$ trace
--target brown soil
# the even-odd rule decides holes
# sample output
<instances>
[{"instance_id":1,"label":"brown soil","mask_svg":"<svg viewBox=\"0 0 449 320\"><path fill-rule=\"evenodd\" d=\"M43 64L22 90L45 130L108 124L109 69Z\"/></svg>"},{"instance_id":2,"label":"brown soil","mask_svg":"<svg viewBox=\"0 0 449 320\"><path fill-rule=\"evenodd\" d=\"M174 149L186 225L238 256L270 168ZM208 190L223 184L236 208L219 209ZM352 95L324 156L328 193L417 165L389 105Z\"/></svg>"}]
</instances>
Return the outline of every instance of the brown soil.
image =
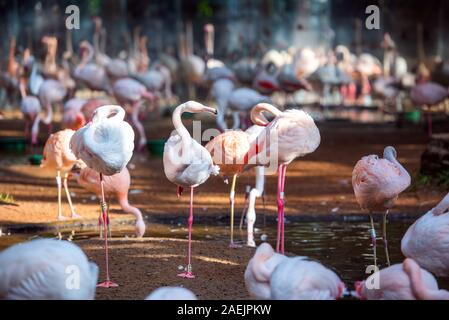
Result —
<instances>
[{"instance_id":1,"label":"brown soil","mask_svg":"<svg viewBox=\"0 0 449 320\"><path fill-rule=\"evenodd\" d=\"M178 239L156 238L145 238L140 240L132 239L114 239L110 240L111 252L110 264L111 280L119 284L118 288L97 288L96 299L133 299L138 300L143 299L159 286L182 286L191 290L197 295L198 299L245 299L249 298L242 278L247 262L253 254L253 249L248 248L232 249L226 247L223 242L213 241L192 241L194 255L192 260L193 272L197 279L186 279L176 276L180 271L176 268L180 265L185 266L186 260L187 241ZM96 262L100 269L99 281L103 281L105 276L104 271L104 261L103 240L87 240L78 242L89 258Z\"/></svg>"}]
</instances>

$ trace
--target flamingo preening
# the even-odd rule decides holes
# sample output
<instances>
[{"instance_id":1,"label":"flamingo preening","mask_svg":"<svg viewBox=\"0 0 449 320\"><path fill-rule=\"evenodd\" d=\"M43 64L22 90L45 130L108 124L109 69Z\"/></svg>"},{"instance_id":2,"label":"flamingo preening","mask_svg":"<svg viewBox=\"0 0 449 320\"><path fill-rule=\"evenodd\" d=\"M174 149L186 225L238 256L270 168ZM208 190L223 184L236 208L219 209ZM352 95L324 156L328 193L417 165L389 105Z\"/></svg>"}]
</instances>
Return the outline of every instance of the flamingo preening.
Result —
<instances>
[{"instance_id":1,"label":"flamingo preening","mask_svg":"<svg viewBox=\"0 0 449 320\"><path fill-rule=\"evenodd\" d=\"M178 275L185 278L195 278L192 272L191 255L191 239L193 219L193 198L194 188L206 182L210 175L217 175L219 172L219 167L215 166L209 152L204 147L191 137L188 131L182 123L181 116L184 112L198 113L202 112L217 113L216 109L208 107L194 101L189 101L178 106L174 111L172 116L172 120L175 130L165 144L163 161L165 174L169 181L170 181L178 186L178 196L184 187L190 188L190 206L188 222L189 235L188 246L188 263L185 272Z\"/></svg>"},{"instance_id":2,"label":"flamingo preening","mask_svg":"<svg viewBox=\"0 0 449 320\"><path fill-rule=\"evenodd\" d=\"M390 265L388 250L387 233L386 227L388 211L393 207L400 193L401 193L410 186L411 178L406 169L398 162L396 150L390 146L385 148L382 160L376 155L372 155L364 157L359 161L354 168L352 175L352 183L356 199L362 209L369 212L371 227L370 231L374 256L374 263L377 268L376 243L376 235L372 213L379 212L383 212L383 238L385 249L387 264Z\"/></svg>"},{"instance_id":3,"label":"flamingo preening","mask_svg":"<svg viewBox=\"0 0 449 320\"><path fill-rule=\"evenodd\" d=\"M100 223L104 229L105 249L106 271L106 280L97 286L106 288L113 287L119 286L110 280L109 271L108 244L108 231L109 225L108 206L105 199L105 192L103 175L110 176L122 172L133 155L134 145L134 132L132 128L128 123L124 121L125 115L125 110L119 106L107 105L96 109L91 121L85 126L77 131L73 136L70 142L70 146L76 157L82 160L90 168L99 173L99 177L101 194L101 210Z\"/></svg>"}]
</instances>

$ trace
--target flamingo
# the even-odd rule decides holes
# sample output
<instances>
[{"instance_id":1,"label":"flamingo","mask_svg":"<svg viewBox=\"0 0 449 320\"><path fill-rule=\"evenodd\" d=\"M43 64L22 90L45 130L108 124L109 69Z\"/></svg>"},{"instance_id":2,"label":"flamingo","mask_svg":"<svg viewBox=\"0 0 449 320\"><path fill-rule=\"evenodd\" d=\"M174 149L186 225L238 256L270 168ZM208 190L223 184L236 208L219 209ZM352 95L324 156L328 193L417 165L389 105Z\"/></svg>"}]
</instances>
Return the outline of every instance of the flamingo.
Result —
<instances>
[{"instance_id":1,"label":"flamingo","mask_svg":"<svg viewBox=\"0 0 449 320\"><path fill-rule=\"evenodd\" d=\"M278 191L277 195L278 211L278 229L276 251L284 254L284 191L287 166L298 157L302 157L315 151L318 147L320 143L320 133L312 118L308 114L303 111L293 109L282 112L272 105L265 103L259 103L251 110L251 118L254 124L266 127L259 135L253 144L256 144L256 153L251 155L248 162L249 166L259 165L266 166L273 166L272 160L276 162L278 166ZM264 111L273 114L274 118L270 123L263 114ZM268 164L266 159L262 159L260 155L268 155L270 158Z\"/></svg>"},{"instance_id":2,"label":"flamingo","mask_svg":"<svg viewBox=\"0 0 449 320\"><path fill-rule=\"evenodd\" d=\"M439 290L437 282L433 275L426 270L421 268L413 259L406 259L403 263L394 265L376 272L365 281L355 283L356 291L356 295L359 299L366 300L436 300L449 300L449 292L445 290ZM378 278L378 287L374 286L377 280Z\"/></svg>"},{"instance_id":3,"label":"flamingo","mask_svg":"<svg viewBox=\"0 0 449 320\"><path fill-rule=\"evenodd\" d=\"M88 99L86 103L82 106L81 111L86 121L87 122L91 121L93 115L95 111L98 107L106 105L110 105L110 101L106 98L90 98L92 99Z\"/></svg>"},{"instance_id":4,"label":"flamingo","mask_svg":"<svg viewBox=\"0 0 449 320\"><path fill-rule=\"evenodd\" d=\"M51 239L39 239L17 244L10 247L0 253L0 299L13 300L93 300L95 296L95 286L98 276L98 268L96 264L88 261L87 256L78 246L71 242ZM68 276L76 271L81 285L77 289L69 285Z\"/></svg>"},{"instance_id":5,"label":"flamingo","mask_svg":"<svg viewBox=\"0 0 449 320\"><path fill-rule=\"evenodd\" d=\"M191 239L193 219L193 198L194 188L206 182L210 175L217 175L219 172L219 167L214 165L210 153L200 144L192 138L187 130L182 123L181 116L184 112L198 113L202 112L217 113L216 109L208 107L194 101L189 101L178 106L174 111L172 117L172 121L176 131L174 131L166 143L164 149L163 161L165 174L169 181L170 181L178 186L178 194L179 196L185 186L190 188L190 206L188 224L189 233L188 250L188 264L185 272L178 275L190 279L195 277L192 272L191 255Z\"/></svg>"},{"instance_id":6,"label":"flamingo","mask_svg":"<svg viewBox=\"0 0 449 320\"><path fill-rule=\"evenodd\" d=\"M189 290L185 288L181 287L160 287L155 290L149 295L144 299L147 300L197 300L197 298L195 294Z\"/></svg>"},{"instance_id":7,"label":"flamingo","mask_svg":"<svg viewBox=\"0 0 449 320\"><path fill-rule=\"evenodd\" d=\"M82 111L83 105L88 101L80 98L73 98L69 100L64 104L62 123L62 128L68 128L76 131L77 130L82 127L86 124L86 120Z\"/></svg>"},{"instance_id":8,"label":"flamingo","mask_svg":"<svg viewBox=\"0 0 449 320\"><path fill-rule=\"evenodd\" d=\"M272 273L279 264L287 259L287 257L274 251L272 247L267 243L262 243L256 250L255 254L250 260L244 274L245 283L247 290L252 298L261 299L271 299L271 288L270 281Z\"/></svg>"},{"instance_id":9,"label":"flamingo","mask_svg":"<svg viewBox=\"0 0 449 320\"><path fill-rule=\"evenodd\" d=\"M104 192L106 197L109 198L113 195L115 195L123 211L134 215L136 219L135 228L135 234L138 238L143 237L146 228L141 211L137 208L129 204L128 197L128 193L130 188L131 180L130 173L126 167L120 172L113 175L104 177ZM100 198L101 196L101 187L99 181L99 173L88 167L82 165L79 171L76 165L72 171L76 177L78 184L90 191L94 193Z\"/></svg>"},{"instance_id":10,"label":"flamingo","mask_svg":"<svg viewBox=\"0 0 449 320\"><path fill-rule=\"evenodd\" d=\"M449 207L449 193L438 205L420 218L408 229L403 238L401 244L402 253L407 257L414 259L422 267L439 276L449 277L449 255L447 251L447 245L449 242L449 214L447 210Z\"/></svg>"},{"instance_id":11,"label":"flamingo","mask_svg":"<svg viewBox=\"0 0 449 320\"><path fill-rule=\"evenodd\" d=\"M233 128L237 129L239 128L246 129L248 126L246 119L252 108L256 105L260 103L267 102L268 104L272 100L267 96L261 94L255 90L250 88L243 87L235 90L229 95L228 100L228 108L232 111L233 117ZM244 114L244 121L240 121L239 115Z\"/></svg>"},{"instance_id":12,"label":"flamingo","mask_svg":"<svg viewBox=\"0 0 449 320\"><path fill-rule=\"evenodd\" d=\"M237 177L242 172L247 161L248 153L250 149L250 144L248 138L248 134L242 131L237 130L233 131L227 131L217 136L206 145L206 148L211 154L214 164L220 168L220 174L226 182L230 176L232 177L231 188L229 197L231 209L230 216L231 216L230 247L238 247L234 242L234 221L235 189Z\"/></svg>"},{"instance_id":13,"label":"flamingo","mask_svg":"<svg viewBox=\"0 0 449 320\"><path fill-rule=\"evenodd\" d=\"M155 96L150 92L141 84L137 81L133 79L129 78L118 79L112 86L112 91L114 95L118 102L125 105L125 106L131 104L131 119L134 126L139 134L139 140L137 146L137 150L141 151L145 148L147 140L146 137L145 130L142 124L139 119L139 112L143 99L148 100L151 104L155 100Z\"/></svg>"},{"instance_id":14,"label":"flamingo","mask_svg":"<svg viewBox=\"0 0 449 320\"><path fill-rule=\"evenodd\" d=\"M388 267L390 264L388 249L386 224L388 212L394 205L400 193L409 187L411 182L411 177L404 167L397 161L397 152L393 147L389 146L384 149L383 159L379 159L378 155L372 155L364 157L359 161L354 168L352 175L352 183L356 199L362 209L369 212L371 227L370 231L374 256L374 263L377 268L376 245L376 234L373 219L373 213L377 211L383 211L383 238Z\"/></svg>"},{"instance_id":15,"label":"flamingo","mask_svg":"<svg viewBox=\"0 0 449 320\"><path fill-rule=\"evenodd\" d=\"M345 291L345 286L341 279L335 273L318 262L310 260L306 257L292 257L284 260L276 267L272 274L270 279L271 291L271 298L275 300L334 300L342 298Z\"/></svg>"},{"instance_id":16,"label":"flamingo","mask_svg":"<svg viewBox=\"0 0 449 320\"><path fill-rule=\"evenodd\" d=\"M74 78L88 87L92 91L104 91L109 92L110 88L107 77L106 72L104 68L97 64L93 63L94 54L94 50L91 44L86 41L82 41L79 46L82 54L82 59L79 65L75 69L73 74Z\"/></svg>"},{"instance_id":17,"label":"flamingo","mask_svg":"<svg viewBox=\"0 0 449 320\"><path fill-rule=\"evenodd\" d=\"M67 198L71 211L71 218L81 218L75 211L74 207L73 207L67 181L71 169L74 164L79 162L70 149L70 141L75 132L70 129L65 129L50 135L44 147L43 156L41 167L55 169L57 173L56 179L58 190L58 213L57 220L63 220L67 219L62 215L61 192L62 190L61 177L63 177L63 183Z\"/></svg>"},{"instance_id":18,"label":"flamingo","mask_svg":"<svg viewBox=\"0 0 449 320\"><path fill-rule=\"evenodd\" d=\"M110 280L109 272L108 253L108 229L109 225L108 208L105 198L104 181L102 175L111 176L122 171L130 160L133 154L134 144L134 132L129 124L124 121L125 115L125 111L122 107L113 105L106 105L96 109L91 121L85 126L77 131L72 137L70 144L72 150L76 157L82 160L90 168L98 172L99 176L101 193L101 211L100 222L104 229L105 249L106 271L106 280L97 286L107 288L119 286Z\"/></svg>"},{"instance_id":19,"label":"flamingo","mask_svg":"<svg viewBox=\"0 0 449 320\"><path fill-rule=\"evenodd\" d=\"M39 115L41 111L41 106L40 102L38 98L34 96L28 96L25 89L25 82L21 79L20 88L20 92L22 98L20 107L25 119L25 137L27 138L31 136L31 132L30 128L32 124ZM33 145L37 144L37 135L30 137L31 143Z\"/></svg>"}]
</instances>

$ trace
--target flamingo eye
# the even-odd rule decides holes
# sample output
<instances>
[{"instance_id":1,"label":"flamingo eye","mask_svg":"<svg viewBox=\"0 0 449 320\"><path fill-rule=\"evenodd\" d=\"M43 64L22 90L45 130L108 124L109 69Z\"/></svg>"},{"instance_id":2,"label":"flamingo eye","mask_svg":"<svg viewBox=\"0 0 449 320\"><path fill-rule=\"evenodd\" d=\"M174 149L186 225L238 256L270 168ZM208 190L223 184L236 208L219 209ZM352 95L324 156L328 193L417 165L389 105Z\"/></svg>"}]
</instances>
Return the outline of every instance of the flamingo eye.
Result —
<instances>
[{"instance_id":1,"label":"flamingo eye","mask_svg":"<svg viewBox=\"0 0 449 320\"><path fill-rule=\"evenodd\" d=\"M379 158L376 154L374 157L375 160L379 160Z\"/></svg>"}]
</instances>

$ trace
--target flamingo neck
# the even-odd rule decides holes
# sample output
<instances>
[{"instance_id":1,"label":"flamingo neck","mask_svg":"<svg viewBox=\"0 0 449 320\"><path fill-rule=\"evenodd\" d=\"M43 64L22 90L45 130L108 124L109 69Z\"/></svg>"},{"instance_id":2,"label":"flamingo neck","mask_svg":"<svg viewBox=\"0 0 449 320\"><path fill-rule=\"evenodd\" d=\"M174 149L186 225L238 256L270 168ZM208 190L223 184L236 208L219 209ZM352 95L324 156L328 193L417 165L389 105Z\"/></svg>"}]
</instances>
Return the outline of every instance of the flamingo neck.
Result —
<instances>
[{"instance_id":1,"label":"flamingo neck","mask_svg":"<svg viewBox=\"0 0 449 320\"><path fill-rule=\"evenodd\" d=\"M185 104L181 104L183 105L178 106L173 113L172 117L172 121L175 128L177 132L181 137L182 141L183 149L186 150L189 148L189 144L191 140L191 138L190 134L183 124L181 118L182 114L187 111L188 107L187 108Z\"/></svg>"},{"instance_id":2,"label":"flamingo neck","mask_svg":"<svg viewBox=\"0 0 449 320\"><path fill-rule=\"evenodd\" d=\"M254 124L261 126L266 126L270 123L269 122L265 116L264 117L263 112L267 112L271 114L276 117L282 114L282 112L278 109L272 105L267 103L258 103L251 111L251 119Z\"/></svg>"}]
</instances>

